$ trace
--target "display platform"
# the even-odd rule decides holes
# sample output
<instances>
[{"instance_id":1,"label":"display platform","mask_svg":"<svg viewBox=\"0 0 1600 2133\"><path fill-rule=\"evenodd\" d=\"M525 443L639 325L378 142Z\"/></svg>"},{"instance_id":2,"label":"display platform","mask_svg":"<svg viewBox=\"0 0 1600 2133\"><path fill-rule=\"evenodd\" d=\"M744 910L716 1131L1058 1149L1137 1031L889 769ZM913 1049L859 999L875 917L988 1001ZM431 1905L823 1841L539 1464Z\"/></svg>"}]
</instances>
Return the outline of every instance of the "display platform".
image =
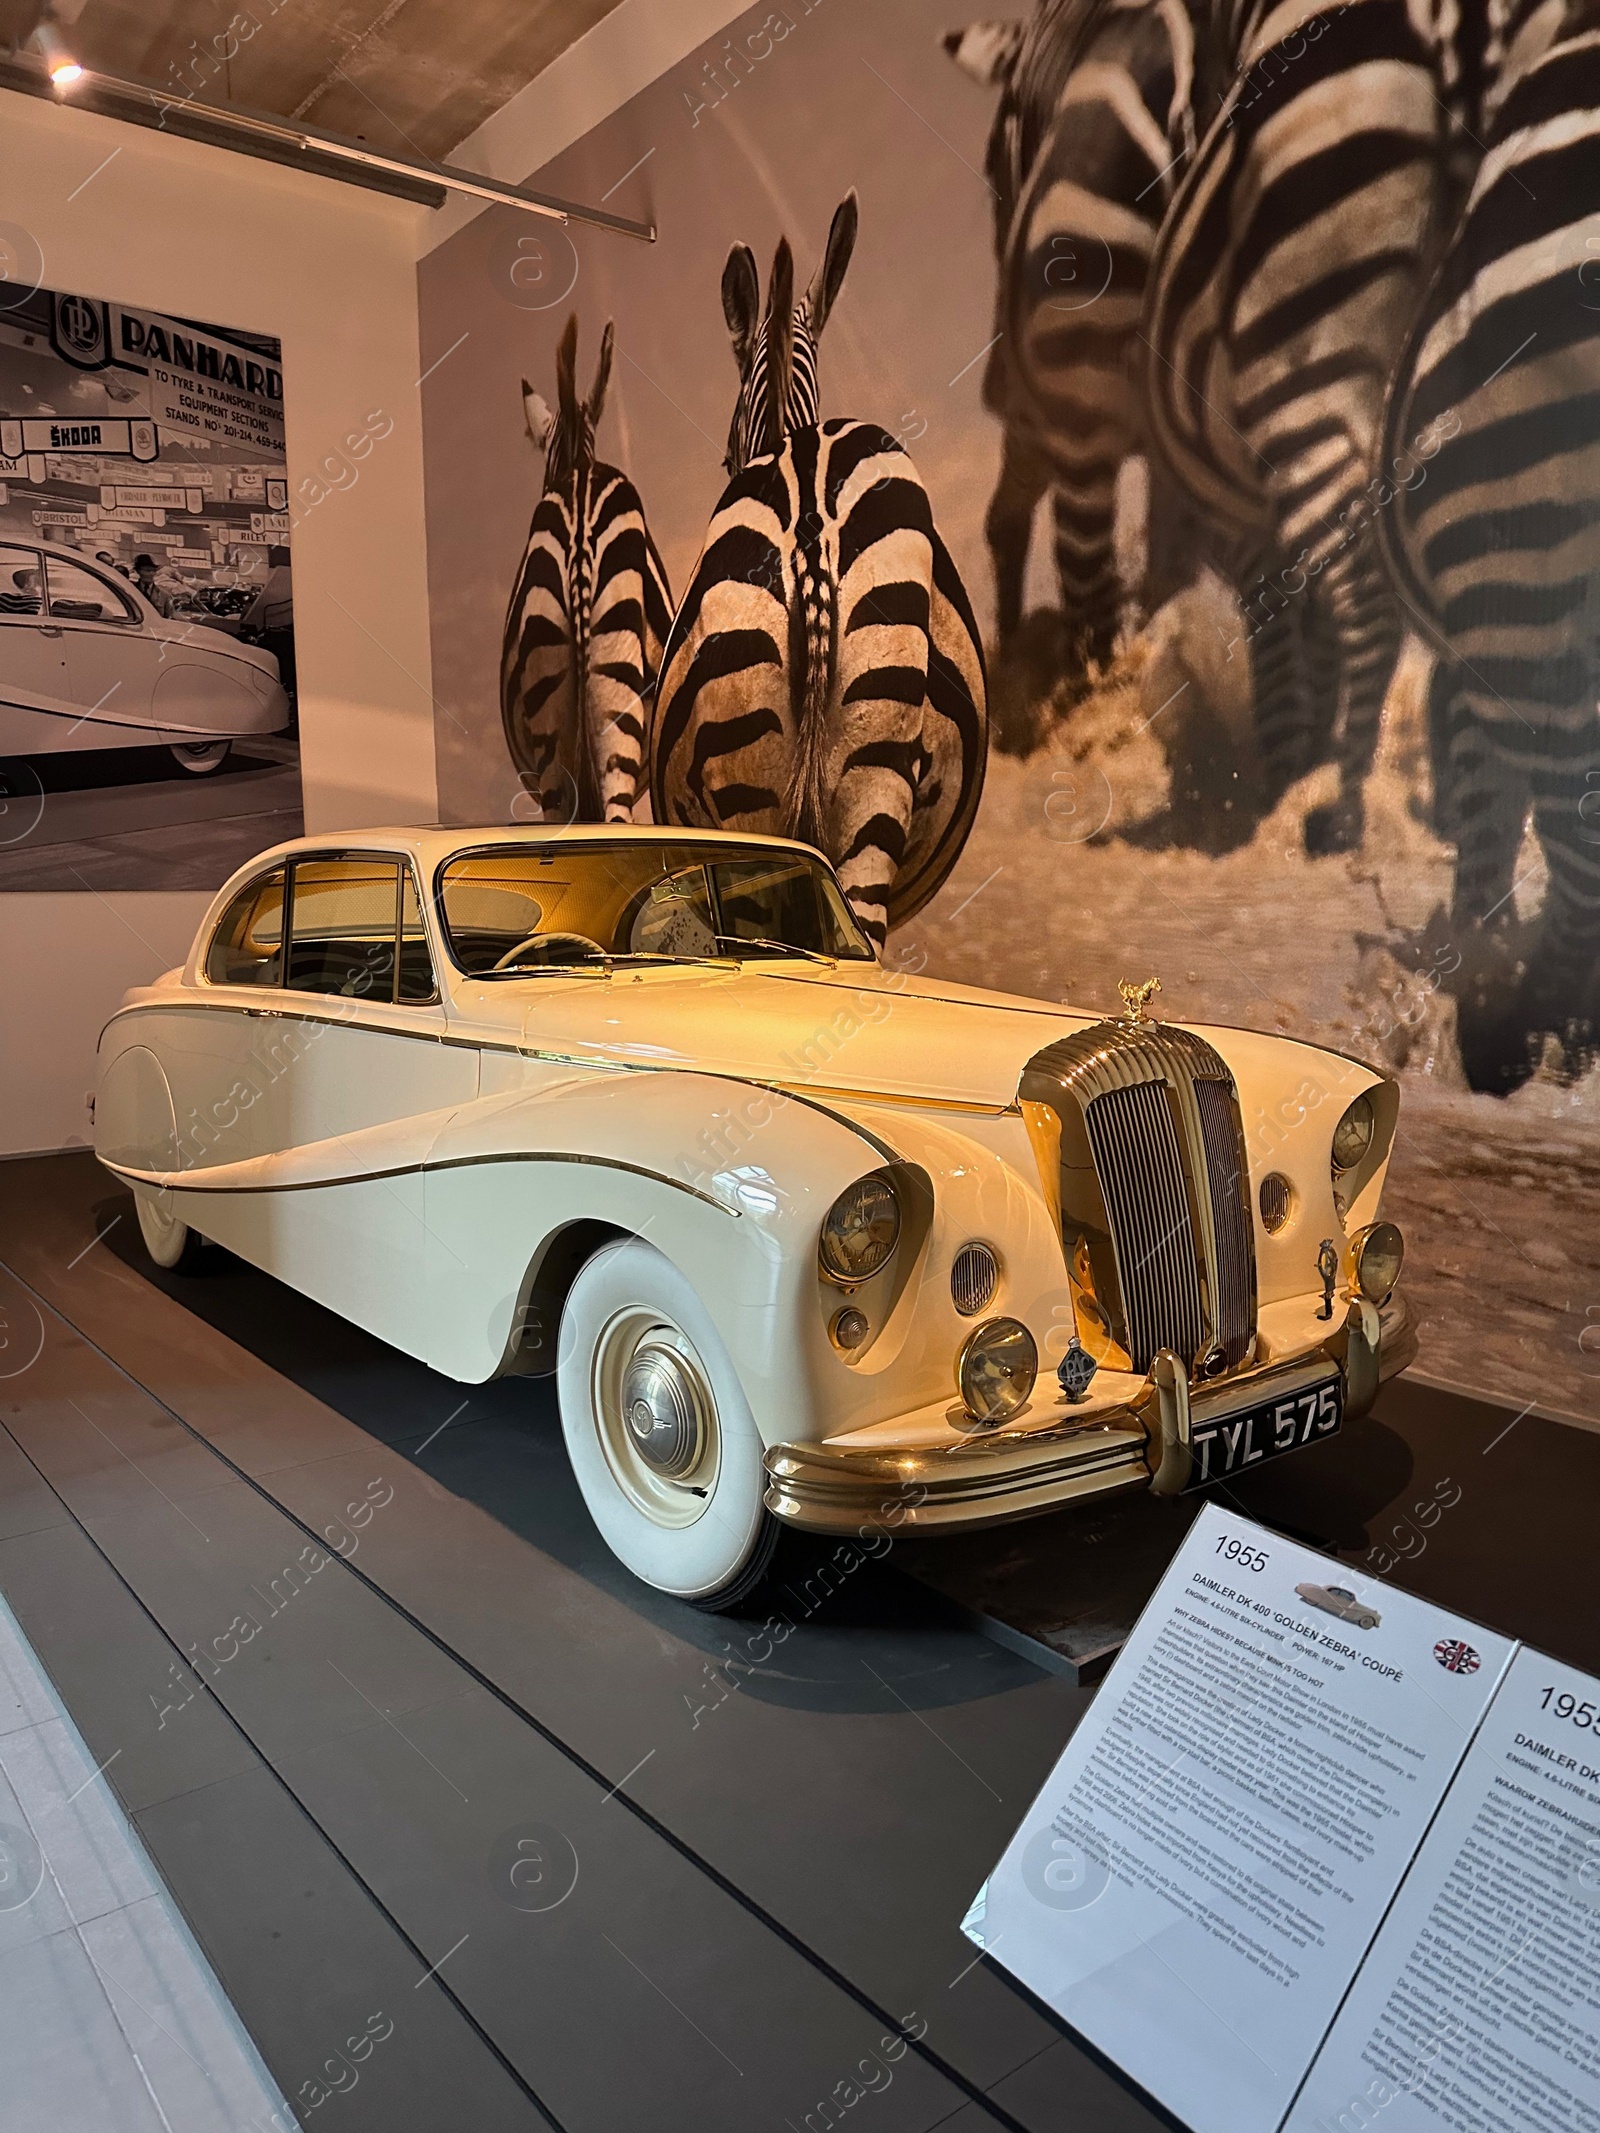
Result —
<instances>
[{"instance_id":1,"label":"display platform","mask_svg":"<svg viewBox=\"0 0 1600 2133\"><path fill-rule=\"evenodd\" d=\"M960 1936L961 1916L1089 1702L1088 1693L948 1611L977 1602L1058 1637L1089 1589L1073 1561L1177 1544L1187 1515L1132 1497L1095 1513L1093 1541L1069 1513L945 1546L953 1602L841 1544L794 1546L758 1616L706 1617L635 1584L599 1542L568 1473L548 1385L453 1385L220 1252L196 1277L158 1275L142 1254L128 1200L86 1155L0 1163L0 1261L11 1375L0 1384L0 1583L291 2102L375 2012L398 2019L337 2105L351 2127L554 2124L575 2129L829 2123L845 2084L884 2128L1134 2129L1173 2122ZM1600 1483L1600 1445L1586 1433L1400 1385L1360 1433L1239 1487L1255 1516L1350 1552L1405 1543L1393 1577L1584 1665L1595 1633L1576 1581ZM923 1574L931 1545L895 1550Z\"/></svg>"},{"instance_id":2,"label":"display platform","mask_svg":"<svg viewBox=\"0 0 1600 2133\"><path fill-rule=\"evenodd\" d=\"M1515 1594L1516 1634L1592 1672L1600 1667L1600 1626L1587 1585L1585 1529L1600 1498L1600 1432L1402 1378L1383 1390L1373 1413L1335 1437L1213 1492L1217 1500L1323 1551L1479 1619L1500 1623ZM1186 1535L1204 1497L1165 1500L1130 1492L1009 1526L898 1546L895 1561L963 1619L1081 1685L1098 1680L1109 1667ZM1514 1578L1503 1569L1507 1547L1517 1554Z\"/></svg>"}]
</instances>

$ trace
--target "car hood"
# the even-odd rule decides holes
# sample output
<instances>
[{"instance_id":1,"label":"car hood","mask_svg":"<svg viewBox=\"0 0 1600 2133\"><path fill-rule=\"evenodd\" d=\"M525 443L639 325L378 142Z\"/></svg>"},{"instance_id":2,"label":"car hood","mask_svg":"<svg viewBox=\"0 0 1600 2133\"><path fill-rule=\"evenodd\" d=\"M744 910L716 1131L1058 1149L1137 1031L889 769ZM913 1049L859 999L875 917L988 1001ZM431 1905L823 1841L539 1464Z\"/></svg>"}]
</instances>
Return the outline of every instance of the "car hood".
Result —
<instances>
[{"instance_id":1,"label":"car hood","mask_svg":"<svg viewBox=\"0 0 1600 2133\"><path fill-rule=\"evenodd\" d=\"M548 978L468 987L467 1021L512 1022L522 1045L570 1059L632 1067L692 1068L752 1080L814 1086L822 1090L999 1108L1013 1101L1024 1064L1042 1047L1098 1018L1038 1002L862 965L619 971L610 978Z\"/></svg>"}]
</instances>

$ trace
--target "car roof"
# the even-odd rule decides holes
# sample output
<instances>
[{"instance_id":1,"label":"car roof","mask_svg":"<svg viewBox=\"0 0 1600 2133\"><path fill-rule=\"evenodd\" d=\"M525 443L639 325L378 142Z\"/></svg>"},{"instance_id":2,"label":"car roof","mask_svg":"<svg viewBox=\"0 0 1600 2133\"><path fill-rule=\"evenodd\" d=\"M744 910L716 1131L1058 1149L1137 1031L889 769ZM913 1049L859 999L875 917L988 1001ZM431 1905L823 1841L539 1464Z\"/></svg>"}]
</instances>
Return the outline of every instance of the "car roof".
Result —
<instances>
[{"instance_id":1,"label":"car roof","mask_svg":"<svg viewBox=\"0 0 1600 2133\"><path fill-rule=\"evenodd\" d=\"M48 541L36 536L0 531L0 545L36 551L65 560L82 563L92 569L97 568L103 573L107 566L98 563L95 552Z\"/></svg>"},{"instance_id":2,"label":"car roof","mask_svg":"<svg viewBox=\"0 0 1600 2133\"><path fill-rule=\"evenodd\" d=\"M602 823L443 826L439 825L390 826L330 831L289 840L260 852L244 872L279 859L305 853L392 851L411 855L425 874L451 855L488 846L519 846L534 850L566 844L722 843L731 849L751 846L778 847L817 856L814 848L792 839L759 833L746 834L658 825Z\"/></svg>"}]
</instances>

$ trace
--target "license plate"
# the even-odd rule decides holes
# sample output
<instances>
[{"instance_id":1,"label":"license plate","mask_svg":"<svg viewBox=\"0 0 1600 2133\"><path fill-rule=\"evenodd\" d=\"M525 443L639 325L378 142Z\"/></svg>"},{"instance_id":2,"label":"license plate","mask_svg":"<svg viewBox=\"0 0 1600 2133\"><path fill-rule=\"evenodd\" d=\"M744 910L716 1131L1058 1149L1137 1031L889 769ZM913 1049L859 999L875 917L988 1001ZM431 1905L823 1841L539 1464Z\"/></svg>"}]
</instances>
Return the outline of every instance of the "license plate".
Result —
<instances>
[{"instance_id":1,"label":"license plate","mask_svg":"<svg viewBox=\"0 0 1600 2133\"><path fill-rule=\"evenodd\" d=\"M1337 1375L1216 1419L1198 1420L1192 1425L1193 1473L1187 1489L1197 1489L1270 1459L1336 1434L1342 1422L1342 1382Z\"/></svg>"}]
</instances>

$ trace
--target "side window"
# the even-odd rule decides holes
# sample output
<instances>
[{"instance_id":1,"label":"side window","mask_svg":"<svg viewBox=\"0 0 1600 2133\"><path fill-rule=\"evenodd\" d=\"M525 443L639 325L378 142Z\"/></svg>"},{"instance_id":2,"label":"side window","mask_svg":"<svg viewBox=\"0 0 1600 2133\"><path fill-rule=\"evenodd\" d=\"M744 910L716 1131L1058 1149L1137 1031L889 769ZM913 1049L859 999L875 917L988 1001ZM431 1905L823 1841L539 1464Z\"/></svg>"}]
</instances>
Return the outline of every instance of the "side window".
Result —
<instances>
[{"instance_id":1,"label":"side window","mask_svg":"<svg viewBox=\"0 0 1600 2133\"><path fill-rule=\"evenodd\" d=\"M37 617L43 613L43 584L40 553L8 544L0 544L0 618Z\"/></svg>"},{"instance_id":2,"label":"side window","mask_svg":"<svg viewBox=\"0 0 1600 2133\"><path fill-rule=\"evenodd\" d=\"M394 997L400 866L395 860L350 858L334 860L299 860L293 865L287 986L298 991L386 1001Z\"/></svg>"},{"instance_id":3,"label":"side window","mask_svg":"<svg viewBox=\"0 0 1600 2133\"><path fill-rule=\"evenodd\" d=\"M101 621L121 624L137 622L138 617L130 603L106 581L86 568L51 555L45 559L46 579L51 616L65 620Z\"/></svg>"},{"instance_id":4,"label":"side window","mask_svg":"<svg viewBox=\"0 0 1600 2133\"><path fill-rule=\"evenodd\" d=\"M281 865L248 884L232 899L215 931L206 954L205 977L214 984L278 986L282 983L285 870Z\"/></svg>"},{"instance_id":5,"label":"side window","mask_svg":"<svg viewBox=\"0 0 1600 2133\"><path fill-rule=\"evenodd\" d=\"M399 974L395 997L401 1002L421 1002L435 999L437 992L436 977L418 900L415 880L409 866L402 866Z\"/></svg>"}]
</instances>

